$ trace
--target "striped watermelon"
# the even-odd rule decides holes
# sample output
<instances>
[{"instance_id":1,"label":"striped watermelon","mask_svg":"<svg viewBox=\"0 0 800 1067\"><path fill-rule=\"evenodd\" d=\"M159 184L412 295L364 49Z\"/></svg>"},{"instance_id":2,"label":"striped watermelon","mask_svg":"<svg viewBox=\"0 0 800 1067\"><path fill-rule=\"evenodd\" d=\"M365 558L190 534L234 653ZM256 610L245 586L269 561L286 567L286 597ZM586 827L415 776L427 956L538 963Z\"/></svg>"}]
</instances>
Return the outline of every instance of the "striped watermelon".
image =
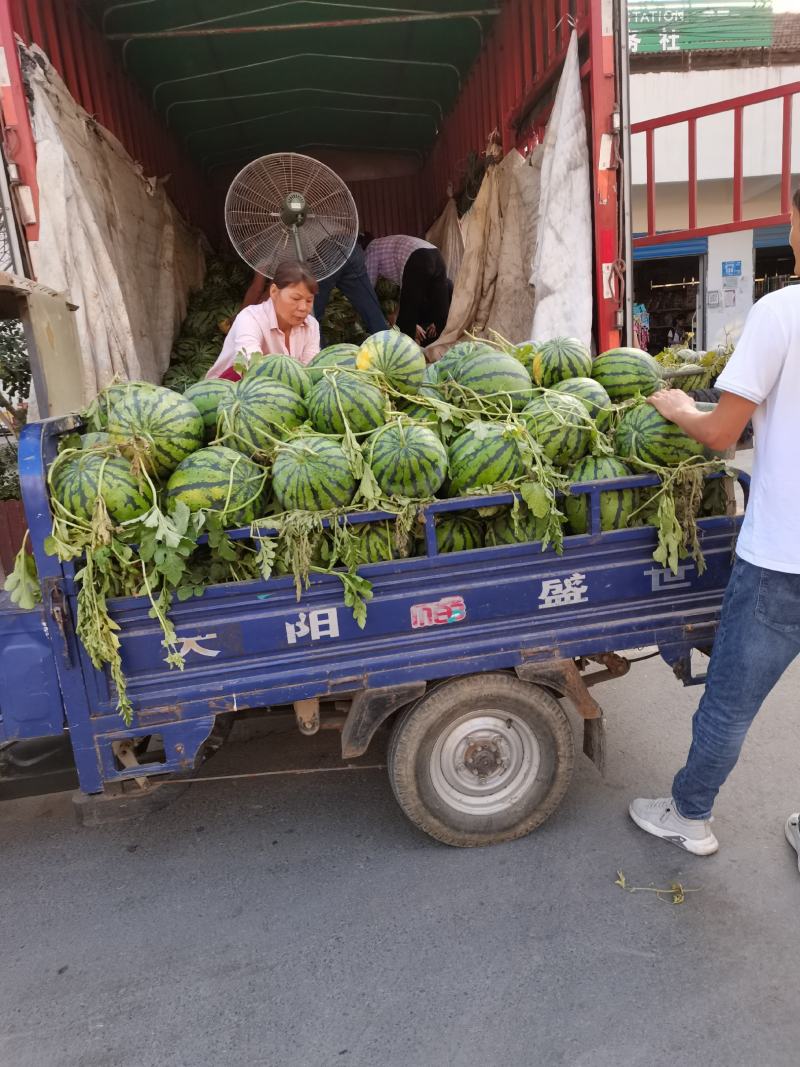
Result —
<instances>
[{"instance_id":1,"label":"striped watermelon","mask_svg":"<svg viewBox=\"0 0 800 1067\"><path fill-rule=\"evenodd\" d=\"M127 389L121 397L113 399L108 415L108 432L121 446L123 451L132 455L140 454L151 473L159 478L166 478L186 456L200 448L203 443L203 419L195 405L181 395L163 387L153 386L146 389L136 387Z\"/></svg>"},{"instance_id":2,"label":"striped watermelon","mask_svg":"<svg viewBox=\"0 0 800 1067\"><path fill-rule=\"evenodd\" d=\"M357 370L377 372L396 391L406 394L415 394L423 383L426 364L425 354L412 338L395 330L385 330L372 335L361 346L356 357Z\"/></svg>"},{"instance_id":3,"label":"striped watermelon","mask_svg":"<svg viewBox=\"0 0 800 1067\"><path fill-rule=\"evenodd\" d=\"M226 379L208 379L193 384L184 392L184 397L192 402L200 413L203 419L205 441L210 441L216 436L218 415L218 408L220 401L234 389L234 383Z\"/></svg>"},{"instance_id":4,"label":"striped watermelon","mask_svg":"<svg viewBox=\"0 0 800 1067\"><path fill-rule=\"evenodd\" d=\"M397 422L380 429L370 438L367 459L380 488L385 495L410 499L426 499L434 496L444 482L448 468L448 455L444 446L432 430L424 426L411 423Z\"/></svg>"},{"instance_id":5,"label":"striped watermelon","mask_svg":"<svg viewBox=\"0 0 800 1067\"><path fill-rule=\"evenodd\" d=\"M592 374L592 358L588 348L577 339L560 337L549 341L539 346L538 351L533 355L531 376L535 384L550 389L559 382L569 378L584 377Z\"/></svg>"},{"instance_id":6,"label":"striped watermelon","mask_svg":"<svg viewBox=\"0 0 800 1067\"><path fill-rule=\"evenodd\" d=\"M399 550L395 542L395 532L393 524L387 521L382 522L366 523L351 527L355 542L355 552L357 565L373 564L394 559L401 558L403 554Z\"/></svg>"},{"instance_id":7,"label":"striped watermelon","mask_svg":"<svg viewBox=\"0 0 800 1067\"><path fill-rule=\"evenodd\" d=\"M279 447L273 467L273 489L277 501L284 510L322 511L343 508L350 504L356 491L356 482L344 451L338 443L326 437L311 434L298 437Z\"/></svg>"},{"instance_id":8,"label":"striped watermelon","mask_svg":"<svg viewBox=\"0 0 800 1067\"><path fill-rule=\"evenodd\" d=\"M541 541L545 536L548 530L549 518L537 518L524 504L520 504L515 524L511 507L504 507L499 514L493 517L487 524L485 538L487 546L496 546Z\"/></svg>"},{"instance_id":9,"label":"striped watermelon","mask_svg":"<svg viewBox=\"0 0 800 1067\"><path fill-rule=\"evenodd\" d=\"M318 432L328 434L344 434L346 421L353 433L359 434L371 431L384 424L386 415L386 399L380 389L366 376L344 370L329 371L312 387L308 399L309 416L314 427Z\"/></svg>"},{"instance_id":10,"label":"striped watermelon","mask_svg":"<svg viewBox=\"0 0 800 1067\"><path fill-rule=\"evenodd\" d=\"M441 383L450 378L458 378L458 368L464 359L481 354L485 356L493 356L498 350L487 343L476 341L466 341L458 343L450 348L435 365L438 379Z\"/></svg>"},{"instance_id":11,"label":"striped watermelon","mask_svg":"<svg viewBox=\"0 0 800 1067\"><path fill-rule=\"evenodd\" d=\"M530 402L523 410L522 415L532 435L549 459L557 465L572 465L584 456L590 447L593 423L585 406L578 398L565 393L548 391Z\"/></svg>"},{"instance_id":12,"label":"striped watermelon","mask_svg":"<svg viewBox=\"0 0 800 1067\"><path fill-rule=\"evenodd\" d=\"M160 387L148 382L131 381L129 382L115 382L100 392L89 407L86 415L87 427L88 431L106 431L108 426L108 417L110 409L119 401L135 390L144 391L152 391Z\"/></svg>"},{"instance_id":13,"label":"striped watermelon","mask_svg":"<svg viewBox=\"0 0 800 1067\"><path fill-rule=\"evenodd\" d=\"M355 368L355 358L359 350L358 345L342 343L329 346L316 355L306 367L312 386L323 377L323 371L324 367L342 366Z\"/></svg>"},{"instance_id":14,"label":"striped watermelon","mask_svg":"<svg viewBox=\"0 0 800 1067\"><path fill-rule=\"evenodd\" d=\"M265 376L280 382L293 390L302 398L306 398L311 386L311 380L308 372L302 364L290 355L282 354L271 354L263 356L259 355L254 356L245 374L249 377Z\"/></svg>"},{"instance_id":15,"label":"striped watermelon","mask_svg":"<svg viewBox=\"0 0 800 1067\"><path fill-rule=\"evenodd\" d=\"M462 358L453 372L455 378L459 385L485 399L500 409L507 411L510 405L513 410L521 410L530 398L531 388L531 377L518 360L504 352L488 349Z\"/></svg>"},{"instance_id":16,"label":"striped watermelon","mask_svg":"<svg viewBox=\"0 0 800 1067\"><path fill-rule=\"evenodd\" d=\"M453 440L449 448L450 479L447 494L452 497L461 495L470 489L503 484L520 477L525 473L525 467L516 441L512 435L500 425L480 422L473 422Z\"/></svg>"},{"instance_id":17,"label":"striped watermelon","mask_svg":"<svg viewBox=\"0 0 800 1067\"><path fill-rule=\"evenodd\" d=\"M656 360L648 354L637 348L617 348L602 354L594 360L590 376L601 384L606 390L612 401L617 402L639 395L647 397L663 386L662 369Z\"/></svg>"},{"instance_id":18,"label":"striped watermelon","mask_svg":"<svg viewBox=\"0 0 800 1067\"><path fill-rule=\"evenodd\" d=\"M201 449L184 459L172 474L167 485L166 496L168 510L172 511L180 500L192 511L209 510L222 512L227 526L247 525L263 514L266 509L266 471L241 453L224 446L216 445Z\"/></svg>"},{"instance_id":19,"label":"striped watermelon","mask_svg":"<svg viewBox=\"0 0 800 1067\"><path fill-rule=\"evenodd\" d=\"M587 456L570 470L569 479L572 484L608 480L630 476L633 472L619 458L607 456ZM600 495L601 531L624 529L636 505L636 493L633 489L603 491ZM586 534L589 523L590 496L569 494L565 496L564 506L571 534Z\"/></svg>"},{"instance_id":20,"label":"striped watermelon","mask_svg":"<svg viewBox=\"0 0 800 1067\"><path fill-rule=\"evenodd\" d=\"M447 553L480 549L484 544L483 532L480 522L466 515L460 514L446 514L438 519L435 528L437 544L439 553Z\"/></svg>"},{"instance_id":21,"label":"striped watermelon","mask_svg":"<svg viewBox=\"0 0 800 1067\"><path fill-rule=\"evenodd\" d=\"M247 454L266 453L273 448L275 439L285 436L286 431L296 428L306 419L307 413L303 400L289 387L266 376L245 377L235 384L234 389L221 399L218 405L220 434L229 446Z\"/></svg>"},{"instance_id":22,"label":"striped watermelon","mask_svg":"<svg viewBox=\"0 0 800 1067\"><path fill-rule=\"evenodd\" d=\"M592 417L599 426L603 426L608 420L612 403L608 394L600 383L589 377L577 377L564 380L553 386L553 391L570 394L578 398L586 407Z\"/></svg>"},{"instance_id":23,"label":"striped watermelon","mask_svg":"<svg viewBox=\"0 0 800 1067\"><path fill-rule=\"evenodd\" d=\"M623 458L637 459L644 463L659 466L675 466L684 461L704 454L703 445L693 440L676 425L666 419L649 403L642 404L624 413L617 430L615 440L615 451Z\"/></svg>"},{"instance_id":24,"label":"striped watermelon","mask_svg":"<svg viewBox=\"0 0 800 1067\"><path fill-rule=\"evenodd\" d=\"M141 486L132 471L130 462L119 456L108 456L94 450L89 450L56 460L52 474L51 486L54 497L74 517L86 521L91 519L98 495L104 500L110 517L116 522L120 523L135 519L147 513L154 503L149 487Z\"/></svg>"},{"instance_id":25,"label":"striped watermelon","mask_svg":"<svg viewBox=\"0 0 800 1067\"><path fill-rule=\"evenodd\" d=\"M435 408L426 404L415 398L399 401L398 406L402 412L416 421L432 424L438 424L438 416ZM419 391L419 398L430 398L443 399L442 390L438 383L437 364L429 364L426 369L424 382Z\"/></svg>"},{"instance_id":26,"label":"striped watermelon","mask_svg":"<svg viewBox=\"0 0 800 1067\"><path fill-rule=\"evenodd\" d=\"M107 449L114 444L113 438L107 433L103 432L90 432L80 436L80 447L85 450L94 449Z\"/></svg>"}]
</instances>

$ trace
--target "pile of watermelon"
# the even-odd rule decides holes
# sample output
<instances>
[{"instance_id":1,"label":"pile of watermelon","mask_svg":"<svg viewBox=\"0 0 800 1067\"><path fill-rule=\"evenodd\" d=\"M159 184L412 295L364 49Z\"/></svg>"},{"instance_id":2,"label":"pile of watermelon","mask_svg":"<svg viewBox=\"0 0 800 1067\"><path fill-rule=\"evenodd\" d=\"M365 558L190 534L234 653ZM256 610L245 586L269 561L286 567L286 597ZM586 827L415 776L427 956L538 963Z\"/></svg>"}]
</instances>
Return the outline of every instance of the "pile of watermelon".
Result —
<instances>
[{"instance_id":1,"label":"pile of watermelon","mask_svg":"<svg viewBox=\"0 0 800 1067\"><path fill-rule=\"evenodd\" d=\"M203 378L218 357L226 336L241 306L241 301L251 279L242 261L222 258L213 258L208 261L203 288L191 294L186 316L172 350L169 366L163 380L163 385L177 392L182 392L189 386Z\"/></svg>"},{"instance_id":2,"label":"pile of watermelon","mask_svg":"<svg viewBox=\"0 0 800 1067\"><path fill-rule=\"evenodd\" d=\"M67 514L86 520L100 495L112 520L122 523L138 519L157 503L167 513L181 502L192 512L216 512L228 528L294 513L326 513L378 509L398 511L437 499L468 497L538 484L544 489L535 507L481 508L478 502L441 518L436 532L440 551L457 551L529 541L559 542L554 531L581 534L589 529L587 496L568 491L573 484L611 480L703 458L703 449L643 400L664 384L663 367L639 349L615 349L593 359L585 346L570 337L502 349L481 341L461 342L430 366L415 341L393 330L369 337L362 346L339 344L322 351L306 368L284 354L254 359L240 382L194 379L183 392L139 382L113 384L94 404L80 450L61 458L50 489ZM602 529L623 529L637 513L637 493L623 486L600 493ZM411 534L402 545L360 529L362 562L425 551L424 543Z\"/></svg>"}]
</instances>

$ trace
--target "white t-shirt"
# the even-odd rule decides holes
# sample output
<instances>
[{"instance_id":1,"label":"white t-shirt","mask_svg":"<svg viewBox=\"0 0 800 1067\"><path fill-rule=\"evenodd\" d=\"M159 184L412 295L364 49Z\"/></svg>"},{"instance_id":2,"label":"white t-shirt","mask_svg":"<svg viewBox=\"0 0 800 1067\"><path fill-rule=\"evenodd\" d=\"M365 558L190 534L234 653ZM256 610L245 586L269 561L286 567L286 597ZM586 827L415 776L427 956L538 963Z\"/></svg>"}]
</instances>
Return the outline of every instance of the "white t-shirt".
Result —
<instances>
[{"instance_id":1,"label":"white t-shirt","mask_svg":"<svg viewBox=\"0 0 800 1067\"><path fill-rule=\"evenodd\" d=\"M736 553L747 562L767 569L800 574L800 381L800 285L773 292L759 300L749 314L740 340L727 366L717 381L717 387L759 404L753 415L754 441L754 459L750 497Z\"/></svg>"}]
</instances>

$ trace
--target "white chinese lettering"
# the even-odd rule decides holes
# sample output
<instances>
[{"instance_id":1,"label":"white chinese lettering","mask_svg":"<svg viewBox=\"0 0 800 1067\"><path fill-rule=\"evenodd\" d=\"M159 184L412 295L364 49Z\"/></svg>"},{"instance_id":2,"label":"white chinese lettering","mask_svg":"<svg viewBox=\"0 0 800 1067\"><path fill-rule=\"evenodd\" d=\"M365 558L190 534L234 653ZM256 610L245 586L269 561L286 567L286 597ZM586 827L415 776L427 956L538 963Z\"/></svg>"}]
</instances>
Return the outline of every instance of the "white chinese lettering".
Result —
<instances>
[{"instance_id":1,"label":"white chinese lettering","mask_svg":"<svg viewBox=\"0 0 800 1067\"><path fill-rule=\"evenodd\" d=\"M633 54L638 53L641 42L641 38L638 33L632 33L628 35L629 51Z\"/></svg>"},{"instance_id":2,"label":"white chinese lettering","mask_svg":"<svg viewBox=\"0 0 800 1067\"><path fill-rule=\"evenodd\" d=\"M585 583L586 575L576 572L569 577L562 579L557 578L543 581L541 591L538 599L543 602L539 605L539 610L588 602L588 587Z\"/></svg>"},{"instance_id":3,"label":"white chinese lettering","mask_svg":"<svg viewBox=\"0 0 800 1067\"><path fill-rule=\"evenodd\" d=\"M653 592L669 589L686 588L691 586L692 582L688 576L690 571L694 570L694 564L678 565L677 571L673 572L663 568L652 568L643 573L651 578L651 588Z\"/></svg>"},{"instance_id":4,"label":"white chinese lettering","mask_svg":"<svg viewBox=\"0 0 800 1067\"><path fill-rule=\"evenodd\" d=\"M333 639L340 637L337 609L333 608L298 613L297 622L285 622L287 642L292 645L296 644L298 639L310 636L312 641L317 641L324 637Z\"/></svg>"},{"instance_id":5,"label":"white chinese lettering","mask_svg":"<svg viewBox=\"0 0 800 1067\"><path fill-rule=\"evenodd\" d=\"M675 32L669 33L665 30L662 30L659 40L661 46L661 50L665 52L672 51L676 51L680 50L679 41L679 34Z\"/></svg>"},{"instance_id":6,"label":"white chinese lettering","mask_svg":"<svg viewBox=\"0 0 800 1067\"><path fill-rule=\"evenodd\" d=\"M204 657L213 658L217 657L220 653L219 649L211 649L202 647L201 642L213 640L217 638L216 632L204 635L197 635L193 637L186 637L180 638L182 643L178 653L185 659L189 652L194 652Z\"/></svg>"}]
</instances>

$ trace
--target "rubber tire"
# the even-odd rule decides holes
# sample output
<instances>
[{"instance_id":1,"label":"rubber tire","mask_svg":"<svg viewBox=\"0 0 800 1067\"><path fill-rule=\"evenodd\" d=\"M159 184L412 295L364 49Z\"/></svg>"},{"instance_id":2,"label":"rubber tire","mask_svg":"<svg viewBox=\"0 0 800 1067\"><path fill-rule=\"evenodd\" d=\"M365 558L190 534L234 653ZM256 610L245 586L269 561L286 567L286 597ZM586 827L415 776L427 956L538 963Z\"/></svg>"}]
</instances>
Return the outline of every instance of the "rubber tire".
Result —
<instances>
[{"instance_id":1,"label":"rubber tire","mask_svg":"<svg viewBox=\"0 0 800 1067\"><path fill-rule=\"evenodd\" d=\"M515 840L537 830L556 809L567 791L573 772L575 753L572 728L560 704L542 688L506 673L487 673L453 679L424 696L398 717L390 741L387 763L391 785L398 803L411 822L438 841L455 847L478 847ZM540 747L541 767L532 789L507 812L475 817L455 810L436 794L430 779L429 766L430 753L442 729L471 709L478 712L488 707L508 709L525 721L535 735Z\"/></svg>"},{"instance_id":2,"label":"rubber tire","mask_svg":"<svg viewBox=\"0 0 800 1067\"><path fill-rule=\"evenodd\" d=\"M720 390L713 388L705 388L701 389L690 390L688 394L693 400L706 403L718 403L720 399L721 394Z\"/></svg>"}]
</instances>

